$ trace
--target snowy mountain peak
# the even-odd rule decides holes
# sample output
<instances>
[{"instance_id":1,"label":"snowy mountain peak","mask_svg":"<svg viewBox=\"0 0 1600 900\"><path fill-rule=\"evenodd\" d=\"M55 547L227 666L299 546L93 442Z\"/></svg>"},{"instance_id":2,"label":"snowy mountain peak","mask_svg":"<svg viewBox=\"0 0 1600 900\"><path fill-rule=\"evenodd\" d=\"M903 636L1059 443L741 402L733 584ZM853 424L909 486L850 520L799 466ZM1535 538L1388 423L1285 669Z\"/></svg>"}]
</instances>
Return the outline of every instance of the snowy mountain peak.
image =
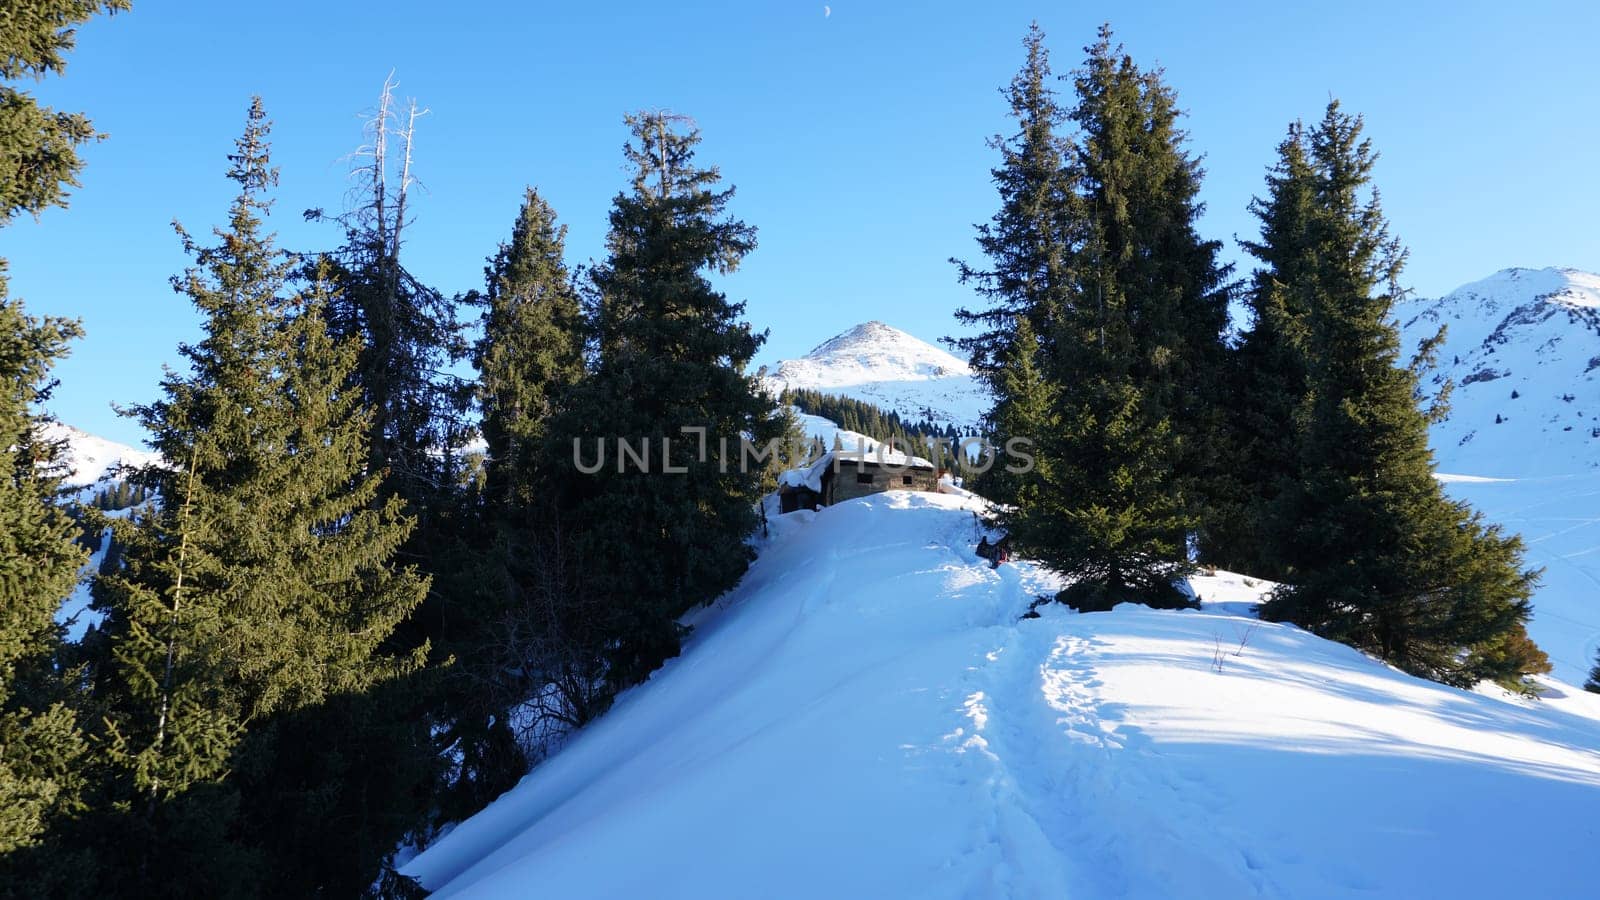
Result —
<instances>
[{"instance_id":1,"label":"snowy mountain peak","mask_svg":"<svg viewBox=\"0 0 1600 900\"><path fill-rule=\"evenodd\" d=\"M121 466L142 466L155 461L159 457L152 452L141 450L94 435L70 425L54 421L44 427L44 434L47 439L66 441L66 462L70 473L66 480L67 485L88 488Z\"/></svg>"},{"instance_id":2,"label":"snowy mountain peak","mask_svg":"<svg viewBox=\"0 0 1600 900\"><path fill-rule=\"evenodd\" d=\"M823 377L849 384L865 381L906 380L971 375L970 368L959 358L910 334L874 319L858 325L824 342L801 359L780 363L780 371L786 368L810 368Z\"/></svg>"},{"instance_id":3,"label":"snowy mountain peak","mask_svg":"<svg viewBox=\"0 0 1600 900\"><path fill-rule=\"evenodd\" d=\"M988 404L987 396L964 360L904 331L874 319L855 326L823 342L802 358L780 361L768 376L767 385L776 392L786 388L815 390L855 398L898 413L903 417L971 428L975 426Z\"/></svg>"},{"instance_id":4,"label":"snowy mountain peak","mask_svg":"<svg viewBox=\"0 0 1600 900\"><path fill-rule=\"evenodd\" d=\"M1600 291L1600 275L1569 268L1511 268L1466 285L1441 298L1407 301L1396 308L1408 353L1444 325L1448 328L1430 387L1449 379L1455 385L1449 418L1433 429L1433 440L1441 471L1485 475L1542 476L1575 474L1600 465Z\"/></svg>"}]
</instances>

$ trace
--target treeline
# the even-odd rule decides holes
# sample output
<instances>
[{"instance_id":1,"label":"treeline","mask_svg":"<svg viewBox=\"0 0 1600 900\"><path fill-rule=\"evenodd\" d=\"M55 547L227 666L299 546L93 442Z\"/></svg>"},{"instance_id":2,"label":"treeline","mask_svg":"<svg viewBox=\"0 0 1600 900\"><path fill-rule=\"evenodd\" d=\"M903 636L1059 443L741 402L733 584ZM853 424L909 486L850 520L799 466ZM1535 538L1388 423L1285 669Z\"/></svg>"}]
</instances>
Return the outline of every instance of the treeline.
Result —
<instances>
[{"instance_id":1,"label":"treeline","mask_svg":"<svg viewBox=\"0 0 1600 900\"><path fill-rule=\"evenodd\" d=\"M118 511L142 505L150 499L149 490L143 485L119 479L106 486L96 489L88 504L99 511Z\"/></svg>"},{"instance_id":2,"label":"treeline","mask_svg":"<svg viewBox=\"0 0 1600 900\"><path fill-rule=\"evenodd\" d=\"M655 112L626 117L629 178L613 201L605 257L578 276L566 261L565 229L536 190L526 191L503 244L489 251L482 288L450 295L416 277L405 265L415 113L386 83L368 129L358 191L342 212L308 214L329 227L327 247L285 251L268 228L276 182L263 103L252 102L228 169L236 197L210 232L176 230L190 263L172 282L201 317L202 331L150 401L129 407L163 462L131 470L72 519L61 507L61 446L40 442L52 364L81 332L76 322L32 316L0 294L0 693L0 896L81 897L414 896L418 887L392 871L397 848L425 844L441 825L464 818L513 785L546 750L680 650L682 614L730 589L748 566L760 492L773 473L718 465L682 429L765 442L794 425L745 371L764 340L707 278L733 270L755 246L755 230L728 213L734 191L697 159L694 122ZM59 204L81 165L71 149L95 134L84 116L55 114L7 85L0 103L30 127L0 129L1 179L5 218ZM17 27L0 33L6 78L59 73L75 24L128 6L120 0L26 0ZM159 498L113 523L115 548L92 585L98 624L72 643L52 619L88 556L76 537L109 524L96 508L120 508ZM657 474L606 467L590 476L575 469L576 443L647 438Z\"/></svg>"},{"instance_id":3,"label":"treeline","mask_svg":"<svg viewBox=\"0 0 1600 900\"><path fill-rule=\"evenodd\" d=\"M960 278L975 286L986 305L957 313L979 333L961 342L997 398L987 423L1000 440L1019 435L1036 441L1037 466L1024 474L991 469L979 489L1007 505L997 514L1020 550L1073 579L1059 599L1081 610L1104 609L1124 600L1162 607L1191 603L1177 583L1203 561L1280 581L1260 613L1360 648L1415 674L1464 687L1486 678L1511 684L1550 665L1524 632L1537 573L1523 568L1521 543L1443 493L1433 476L1427 429L1448 398L1423 396L1420 380L1443 334L1404 355L1391 317L1406 253L1389 228L1371 181L1376 155L1360 121L1332 101L1318 123L1292 123L1252 211L1262 225L1259 240L1243 243L1258 265L1243 283L1218 259L1222 244L1198 233L1201 169L1180 128L1176 95L1158 70L1140 68L1103 30L1059 97L1041 32L1035 26L1025 40L1026 62L1006 90L1018 131L995 141L1000 211L976 230L986 262L960 265ZM1251 313L1243 334L1229 336L1227 306L1237 298Z\"/></svg>"}]
</instances>

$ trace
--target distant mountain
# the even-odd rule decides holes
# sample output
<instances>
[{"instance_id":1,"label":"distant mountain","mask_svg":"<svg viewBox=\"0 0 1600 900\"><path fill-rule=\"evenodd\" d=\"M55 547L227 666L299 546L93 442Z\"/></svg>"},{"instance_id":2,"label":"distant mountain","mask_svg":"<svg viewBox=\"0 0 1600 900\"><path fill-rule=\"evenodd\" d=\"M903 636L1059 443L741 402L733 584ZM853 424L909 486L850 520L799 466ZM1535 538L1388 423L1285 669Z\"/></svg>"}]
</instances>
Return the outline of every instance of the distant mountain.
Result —
<instances>
[{"instance_id":1,"label":"distant mountain","mask_svg":"<svg viewBox=\"0 0 1600 900\"><path fill-rule=\"evenodd\" d=\"M1410 301L1396 308L1408 353L1445 323L1449 330L1428 389L1449 377L1455 384L1449 417L1432 428L1432 445L1448 492L1525 539L1525 562L1543 570L1535 595L1530 635L1551 656L1556 676L1572 684L1582 683L1600 648L1600 518L1593 513L1600 490L1600 276L1572 269L1506 269L1437 299Z\"/></svg>"},{"instance_id":2,"label":"distant mountain","mask_svg":"<svg viewBox=\"0 0 1600 900\"><path fill-rule=\"evenodd\" d=\"M765 377L766 385L775 392L786 388L809 389L855 398L894 412L909 420L927 420L937 425L953 424L964 429L976 429L990 399L965 361L908 333L878 321L870 321L854 327L826 341L801 358L780 361Z\"/></svg>"},{"instance_id":3,"label":"distant mountain","mask_svg":"<svg viewBox=\"0 0 1600 900\"><path fill-rule=\"evenodd\" d=\"M45 436L55 439L64 439L67 444L67 462L70 472L66 484L75 487L89 487L122 465L141 466L159 459L157 454L105 439L69 425L57 422L45 427Z\"/></svg>"},{"instance_id":4,"label":"distant mountain","mask_svg":"<svg viewBox=\"0 0 1600 900\"><path fill-rule=\"evenodd\" d=\"M1576 474L1600 467L1600 275L1565 268L1529 269L1513 268L1462 287L1439 299L1403 302L1396 310L1408 354L1443 323L1449 329L1430 388L1449 378L1455 385L1449 417L1432 430L1440 471L1487 476L1531 477Z\"/></svg>"}]
</instances>

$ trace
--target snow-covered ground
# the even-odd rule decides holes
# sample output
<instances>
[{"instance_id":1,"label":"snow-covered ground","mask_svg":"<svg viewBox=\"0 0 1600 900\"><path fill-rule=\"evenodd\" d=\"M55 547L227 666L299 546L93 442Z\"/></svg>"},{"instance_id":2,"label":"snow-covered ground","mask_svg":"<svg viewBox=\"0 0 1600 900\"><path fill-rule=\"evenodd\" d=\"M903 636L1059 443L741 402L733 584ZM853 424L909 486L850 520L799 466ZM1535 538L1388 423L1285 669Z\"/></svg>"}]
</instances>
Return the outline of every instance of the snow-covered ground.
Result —
<instances>
[{"instance_id":1,"label":"snow-covered ground","mask_svg":"<svg viewBox=\"0 0 1600 900\"><path fill-rule=\"evenodd\" d=\"M1525 539L1528 563L1546 570L1535 595L1530 635L1552 657L1555 677L1581 684L1600 649L1600 401L1600 276L1572 269L1505 269L1438 299L1410 301L1397 309L1408 351L1443 324L1449 327L1433 383L1449 377L1455 384L1449 417L1431 428L1432 443L1446 490Z\"/></svg>"},{"instance_id":2,"label":"snow-covered ground","mask_svg":"<svg viewBox=\"0 0 1600 900\"><path fill-rule=\"evenodd\" d=\"M774 393L786 388L804 388L854 398L900 414L910 421L927 420L939 426L953 424L962 429L975 429L989 405L989 397L964 360L898 329L874 320L854 327L826 341L801 358L779 361L764 381Z\"/></svg>"},{"instance_id":3,"label":"snow-covered ground","mask_svg":"<svg viewBox=\"0 0 1600 900\"><path fill-rule=\"evenodd\" d=\"M1600 469L1534 478L1468 480L1444 478L1446 493L1469 502L1489 519L1522 536L1526 545L1525 564L1545 570L1533 596L1534 612L1529 627L1530 636L1550 656L1555 677L1572 684L1582 684L1600 651Z\"/></svg>"},{"instance_id":4,"label":"snow-covered ground","mask_svg":"<svg viewBox=\"0 0 1600 900\"><path fill-rule=\"evenodd\" d=\"M1541 702L1455 690L1408 677L1342 646L1248 616L1264 585L1226 574L1193 581L1205 609L1172 613L1130 608L1082 616L1050 603L1039 618L1020 619L1033 597L1056 590L1055 579L1023 562L993 569L974 555L977 501L943 495L892 492L774 519L772 539L739 587L701 617L685 650L514 789L406 865L439 896L684 897L1593 897L1592 851L1600 799L1600 697L1569 689Z\"/></svg>"}]
</instances>

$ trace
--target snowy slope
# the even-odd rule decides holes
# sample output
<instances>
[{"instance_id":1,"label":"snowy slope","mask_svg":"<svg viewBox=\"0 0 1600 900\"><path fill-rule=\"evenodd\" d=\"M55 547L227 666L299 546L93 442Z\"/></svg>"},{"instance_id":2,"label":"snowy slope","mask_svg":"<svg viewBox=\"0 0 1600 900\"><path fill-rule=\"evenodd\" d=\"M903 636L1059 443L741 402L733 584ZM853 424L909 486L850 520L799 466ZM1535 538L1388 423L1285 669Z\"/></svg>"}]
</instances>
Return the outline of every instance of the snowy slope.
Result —
<instances>
[{"instance_id":1,"label":"snowy slope","mask_svg":"<svg viewBox=\"0 0 1600 900\"><path fill-rule=\"evenodd\" d=\"M1461 288L1440 299L1407 302L1397 309L1408 352L1445 323L1449 329L1434 382L1449 377L1455 384L1449 418L1433 427L1432 444L1448 490L1526 540L1528 563L1545 569L1529 633L1552 658L1556 677L1581 683L1600 648L1600 435L1600 276L1571 269L1507 269Z\"/></svg>"},{"instance_id":2,"label":"snowy slope","mask_svg":"<svg viewBox=\"0 0 1600 900\"><path fill-rule=\"evenodd\" d=\"M1174 613L1127 608L1080 616L1052 603L1038 619L1018 620L1033 596L1058 586L1026 563L991 569L973 555L975 505L952 496L893 492L774 519L774 536L740 586L703 619L684 652L514 788L406 866L440 897L1455 897L1592 897L1593 813L1600 805L1600 698L1576 692L1535 705L1423 683L1291 627L1258 623L1243 612L1262 587L1229 575L1195 580L1207 609ZM1537 829L1534 841L1512 836L1521 827Z\"/></svg>"},{"instance_id":3,"label":"snowy slope","mask_svg":"<svg viewBox=\"0 0 1600 900\"><path fill-rule=\"evenodd\" d=\"M1463 287L1440 299L1408 302L1396 309L1408 353L1445 323L1449 328L1434 381L1450 378L1455 384L1449 419L1433 430L1435 447L1443 470L1493 476L1530 477L1571 474L1600 468L1600 275L1553 268L1537 270L1509 269Z\"/></svg>"},{"instance_id":4,"label":"snowy slope","mask_svg":"<svg viewBox=\"0 0 1600 900\"><path fill-rule=\"evenodd\" d=\"M780 361L766 377L765 382L774 393L786 387L812 389L862 400L914 420L926 419L938 425L952 424L974 430L988 406L988 397L965 361L907 333L875 320L856 326L828 340L802 358Z\"/></svg>"},{"instance_id":5,"label":"snowy slope","mask_svg":"<svg viewBox=\"0 0 1600 900\"><path fill-rule=\"evenodd\" d=\"M79 487L91 486L123 464L137 466L149 464L158 458L156 454L105 439L63 423L51 423L45 427L44 434L50 439L64 439L67 443L66 462L71 472L66 481L70 486Z\"/></svg>"}]
</instances>

